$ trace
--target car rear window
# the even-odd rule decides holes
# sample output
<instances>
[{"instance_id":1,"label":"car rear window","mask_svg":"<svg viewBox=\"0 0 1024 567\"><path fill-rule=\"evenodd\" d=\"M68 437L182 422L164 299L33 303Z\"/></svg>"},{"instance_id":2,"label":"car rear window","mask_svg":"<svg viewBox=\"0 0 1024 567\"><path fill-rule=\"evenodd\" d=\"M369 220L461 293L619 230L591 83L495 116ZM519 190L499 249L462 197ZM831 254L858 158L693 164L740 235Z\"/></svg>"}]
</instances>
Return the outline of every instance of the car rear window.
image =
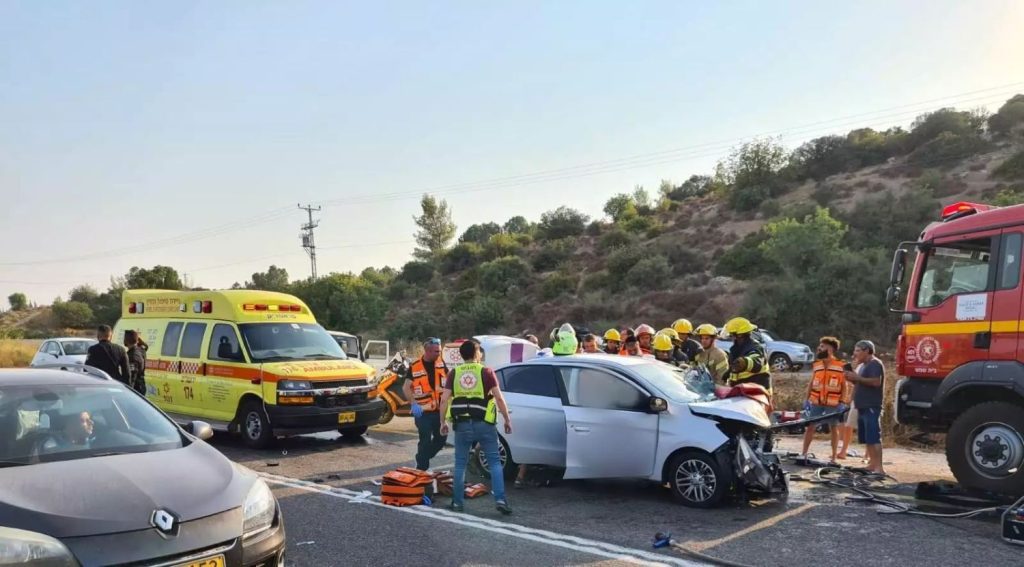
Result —
<instances>
[{"instance_id":1,"label":"car rear window","mask_svg":"<svg viewBox=\"0 0 1024 567\"><path fill-rule=\"evenodd\" d=\"M504 384L502 389L506 392L557 398L560 396L555 374L550 367L538 365L526 365L515 367L511 367L502 371L502 375Z\"/></svg>"}]
</instances>

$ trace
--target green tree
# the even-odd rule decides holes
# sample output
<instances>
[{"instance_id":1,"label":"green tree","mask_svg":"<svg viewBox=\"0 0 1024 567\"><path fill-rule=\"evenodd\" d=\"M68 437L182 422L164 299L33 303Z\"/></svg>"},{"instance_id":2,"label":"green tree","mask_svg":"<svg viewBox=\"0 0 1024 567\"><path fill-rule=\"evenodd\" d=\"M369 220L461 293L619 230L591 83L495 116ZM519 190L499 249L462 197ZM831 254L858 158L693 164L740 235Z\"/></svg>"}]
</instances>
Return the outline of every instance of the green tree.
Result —
<instances>
[{"instance_id":1,"label":"green tree","mask_svg":"<svg viewBox=\"0 0 1024 567\"><path fill-rule=\"evenodd\" d=\"M941 208L940 203L927 188L915 187L896 198L890 191L860 201L843 220L849 225L850 229L847 239L848 245L853 249L876 248L893 249L899 242L915 239L925 225L938 219Z\"/></svg>"},{"instance_id":2,"label":"green tree","mask_svg":"<svg viewBox=\"0 0 1024 567\"><path fill-rule=\"evenodd\" d=\"M1020 179L1024 178L1024 150L1018 152L999 165L993 172L993 176L1006 179Z\"/></svg>"},{"instance_id":3,"label":"green tree","mask_svg":"<svg viewBox=\"0 0 1024 567\"><path fill-rule=\"evenodd\" d=\"M667 285L672 275L672 269L665 257L661 255L653 255L641 259L629 269L626 278L630 285L645 290L660 290Z\"/></svg>"},{"instance_id":4,"label":"green tree","mask_svg":"<svg viewBox=\"0 0 1024 567\"><path fill-rule=\"evenodd\" d=\"M343 274L334 273L316 280L308 279L293 283L292 292L306 303L325 327L350 332L361 332L378 327L383 321L388 305L383 288L354 274Z\"/></svg>"},{"instance_id":5,"label":"green tree","mask_svg":"<svg viewBox=\"0 0 1024 567\"><path fill-rule=\"evenodd\" d=\"M638 211L633 196L624 194L618 194L610 198L606 203L603 209L604 213L615 222L621 222L638 216Z\"/></svg>"},{"instance_id":6,"label":"green tree","mask_svg":"<svg viewBox=\"0 0 1024 567\"><path fill-rule=\"evenodd\" d=\"M252 280L245 284L246 289L252 289L269 291L284 292L289 289L289 277L286 269L271 265L266 272L257 272L252 274Z\"/></svg>"},{"instance_id":7,"label":"green tree","mask_svg":"<svg viewBox=\"0 0 1024 567\"><path fill-rule=\"evenodd\" d=\"M441 268L445 274L449 274L470 268L480 263L483 256L483 249L480 244L473 242L462 242L453 247L445 253L442 261Z\"/></svg>"},{"instance_id":8,"label":"green tree","mask_svg":"<svg viewBox=\"0 0 1024 567\"><path fill-rule=\"evenodd\" d=\"M493 222L488 223L476 224L470 226L459 238L459 243L470 242L484 245L492 236L502 232L501 226Z\"/></svg>"},{"instance_id":9,"label":"green tree","mask_svg":"<svg viewBox=\"0 0 1024 567\"><path fill-rule=\"evenodd\" d=\"M827 209L818 208L813 215L809 215L801 221L793 219L785 219L767 224L764 229L768 239L760 246L766 260L782 271L798 276L804 276L838 252L847 228L842 222L833 218Z\"/></svg>"},{"instance_id":10,"label":"green tree","mask_svg":"<svg viewBox=\"0 0 1024 567\"><path fill-rule=\"evenodd\" d=\"M367 267L360 273L360 277L367 281L380 286L386 286L391 284L396 278L398 274L397 271L389 266L378 269L373 267Z\"/></svg>"},{"instance_id":11,"label":"green tree","mask_svg":"<svg viewBox=\"0 0 1024 567\"><path fill-rule=\"evenodd\" d=\"M515 289L524 288L529 281L530 269L529 265L519 257L504 257L480 265L480 288L484 291L504 295Z\"/></svg>"},{"instance_id":12,"label":"green tree","mask_svg":"<svg viewBox=\"0 0 1024 567\"><path fill-rule=\"evenodd\" d=\"M998 135L1004 136L1008 134L1017 126L1024 124L1024 94L1017 94L1011 98L994 114L988 120L989 130Z\"/></svg>"},{"instance_id":13,"label":"green tree","mask_svg":"<svg viewBox=\"0 0 1024 567\"><path fill-rule=\"evenodd\" d=\"M9 295L8 297L8 301L12 310L17 311L28 309L28 303L27 296L23 293L17 292Z\"/></svg>"},{"instance_id":14,"label":"green tree","mask_svg":"<svg viewBox=\"0 0 1024 567\"><path fill-rule=\"evenodd\" d=\"M433 264L428 262L410 261L404 265L402 270L398 278L414 286L420 286L428 284L433 278L435 271Z\"/></svg>"},{"instance_id":15,"label":"green tree","mask_svg":"<svg viewBox=\"0 0 1024 567\"><path fill-rule=\"evenodd\" d=\"M525 217L517 215L509 219L503 226L504 233L512 234L529 234L531 231L531 225Z\"/></svg>"},{"instance_id":16,"label":"green tree","mask_svg":"<svg viewBox=\"0 0 1024 567\"><path fill-rule=\"evenodd\" d=\"M740 187L751 187L758 186L773 188L779 185L778 172L787 165L788 155L783 145L772 138L760 138L743 144L733 150L723 163L723 172L726 183Z\"/></svg>"},{"instance_id":17,"label":"green tree","mask_svg":"<svg viewBox=\"0 0 1024 567\"><path fill-rule=\"evenodd\" d=\"M936 111L923 114L917 117L910 127L909 142L912 148L917 148L945 133L962 138L975 138L981 134L982 128L986 121L986 117L981 114L965 111L958 111L952 108L944 108Z\"/></svg>"},{"instance_id":18,"label":"green tree","mask_svg":"<svg viewBox=\"0 0 1024 567\"><path fill-rule=\"evenodd\" d=\"M590 219L588 216L574 209L562 206L554 210L542 214L538 228L544 238L551 240L574 236L578 236L583 234Z\"/></svg>"},{"instance_id":19,"label":"green tree","mask_svg":"<svg viewBox=\"0 0 1024 567\"><path fill-rule=\"evenodd\" d=\"M173 268L161 265L157 265L150 269L135 267L130 268L124 279L124 284L127 289L149 289L180 290L184 287L181 279L177 271Z\"/></svg>"},{"instance_id":20,"label":"green tree","mask_svg":"<svg viewBox=\"0 0 1024 567\"><path fill-rule=\"evenodd\" d=\"M451 213L447 202L443 199L439 201L429 194L425 194L421 200L422 215L412 217L418 228L415 234L415 240L418 246L414 251L414 256L420 259L433 259L438 257L450 244L456 233L456 226L451 218Z\"/></svg>"},{"instance_id":21,"label":"green tree","mask_svg":"<svg viewBox=\"0 0 1024 567\"><path fill-rule=\"evenodd\" d=\"M801 177L810 178L820 180L837 173L850 170L860 166L852 151L847 137L835 135L830 135L813 139L798 147L791 155L790 162Z\"/></svg>"},{"instance_id":22,"label":"green tree","mask_svg":"<svg viewBox=\"0 0 1024 567\"><path fill-rule=\"evenodd\" d=\"M71 328L82 328L86 327L92 323L94 319L94 313L88 304L78 301L68 301L53 304L52 311L58 322L62 327Z\"/></svg>"},{"instance_id":23,"label":"green tree","mask_svg":"<svg viewBox=\"0 0 1024 567\"><path fill-rule=\"evenodd\" d=\"M99 294L96 289L89 285L80 285L72 289L69 294L69 301L84 303L91 306L97 301Z\"/></svg>"},{"instance_id":24,"label":"green tree","mask_svg":"<svg viewBox=\"0 0 1024 567\"><path fill-rule=\"evenodd\" d=\"M650 215L654 213L654 203L650 195L643 186L637 184L632 195L632 199L637 211L641 215Z\"/></svg>"},{"instance_id":25,"label":"green tree","mask_svg":"<svg viewBox=\"0 0 1024 567\"><path fill-rule=\"evenodd\" d=\"M693 175L681 185L673 188L666 193L663 186L663 193L670 199L676 201L682 201L686 199L700 197L710 193L715 187L715 182L713 177L705 175Z\"/></svg>"},{"instance_id":26,"label":"green tree","mask_svg":"<svg viewBox=\"0 0 1024 567\"><path fill-rule=\"evenodd\" d=\"M522 245L512 235L508 234L500 233L491 236L484 247L484 258L491 260L502 257L518 255L522 253Z\"/></svg>"}]
</instances>

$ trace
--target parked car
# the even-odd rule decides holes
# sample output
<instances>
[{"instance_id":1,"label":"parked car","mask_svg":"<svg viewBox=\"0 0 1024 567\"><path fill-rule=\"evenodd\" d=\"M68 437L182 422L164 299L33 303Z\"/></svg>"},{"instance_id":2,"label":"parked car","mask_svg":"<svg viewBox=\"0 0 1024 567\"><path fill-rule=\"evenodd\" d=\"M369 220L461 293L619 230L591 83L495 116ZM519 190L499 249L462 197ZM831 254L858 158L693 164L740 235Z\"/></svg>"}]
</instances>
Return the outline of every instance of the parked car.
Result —
<instances>
[{"instance_id":1,"label":"parked car","mask_svg":"<svg viewBox=\"0 0 1024 567\"><path fill-rule=\"evenodd\" d=\"M284 566L285 535L283 519L275 497L262 479L232 462L203 441L213 435L209 425L195 420L183 429L135 392L91 369L86 373L48 369L0 370L0 465L3 481L0 485L0 565L161 565L223 567L227 565Z\"/></svg>"},{"instance_id":2,"label":"parked car","mask_svg":"<svg viewBox=\"0 0 1024 567\"><path fill-rule=\"evenodd\" d=\"M765 346L770 366L773 372L799 371L806 365L810 365L814 360L814 351L807 345L795 342L781 340L777 339L775 333L764 329L757 329L752 334L753 338ZM717 346L728 351L734 342L720 329L719 338L716 342Z\"/></svg>"},{"instance_id":3,"label":"parked car","mask_svg":"<svg viewBox=\"0 0 1024 567\"><path fill-rule=\"evenodd\" d=\"M45 364L83 364L86 359L88 348L97 343L97 340L82 338L67 337L50 339L42 343L29 365L33 367Z\"/></svg>"},{"instance_id":4,"label":"parked car","mask_svg":"<svg viewBox=\"0 0 1024 567\"><path fill-rule=\"evenodd\" d=\"M650 359L601 355L576 355L556 357L543 357L500 367L496 372L514 420L513 434L507 435L498 427L504 471L511 477L519 463L564 469L564 479L641 478L670 485L673 496L682 503L694 507L710 507L720 503L738 487L772 492L786 489L786 480L772 448L771 424L764 403L748 397L717 398L709 375L697 380L698 370L684 371ZM487 470L485 457L478 451L475 457L482 470Z\"/></svg>"}]
</instances>

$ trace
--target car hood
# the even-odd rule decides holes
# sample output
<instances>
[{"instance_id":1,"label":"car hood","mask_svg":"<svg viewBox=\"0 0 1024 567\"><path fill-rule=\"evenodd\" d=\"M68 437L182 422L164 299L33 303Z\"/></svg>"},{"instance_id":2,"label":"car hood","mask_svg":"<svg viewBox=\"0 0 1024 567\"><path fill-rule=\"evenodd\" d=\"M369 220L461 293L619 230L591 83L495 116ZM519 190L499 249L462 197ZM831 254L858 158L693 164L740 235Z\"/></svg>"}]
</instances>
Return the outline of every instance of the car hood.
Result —
<instances>
[{"instance_id":1,"label":"car hood","mask_svg":"<svg viewBox=\"0 0 1024 567\"><path fill-rule=\"evenodd\" d=\"M163 508L184 522L223 512L242 505L256 477L242 472L216 450L202 442L193 442L189 446L175 450L108 456L13 467L0 470L0 516L5 526L33 531L60 538L106 534L148 529L154 511Z\"/></svg>"},{"instance_id":2,"label":"car hood","mask_svg":"<svg viewBox=\"0 0 1024 567\"><path fill-rule=\"evenodd\" d=\"M374 376L375 372L372 367L362 362L354 360L314 360L308 361L271 362L262 364L262 369L265 374L279 379L302 380L316 380L320 379L331 380L356 380L361 379L368 380Z\"/></svg>"},{"instance_id":3,"label":"car hood","mask_svg":"<svg viewBox=\"0 0 1024 567\"><path fill-rule=\"evenodd\" d=\"M704 402L696 402L688 404L690 410L693 414L708 417L716 417L744 422L766 428L771 426L771 422L763 404L752 399L744 397L734 397Z\"/></svg>"}]
</instances>

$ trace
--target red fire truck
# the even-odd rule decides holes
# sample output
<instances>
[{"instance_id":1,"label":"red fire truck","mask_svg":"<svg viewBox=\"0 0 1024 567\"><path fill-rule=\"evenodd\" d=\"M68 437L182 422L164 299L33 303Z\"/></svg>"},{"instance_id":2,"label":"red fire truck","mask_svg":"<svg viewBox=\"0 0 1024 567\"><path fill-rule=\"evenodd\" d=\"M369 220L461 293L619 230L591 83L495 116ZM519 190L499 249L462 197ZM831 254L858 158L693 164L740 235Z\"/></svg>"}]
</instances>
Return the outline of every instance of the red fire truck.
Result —
<instances>
[{"instance_id":1,"label":"red fire truck","mask_svg":"<svg viewBox=\"0 0 1024 567\"><path fill-rule=\"evenodd\" d=\"M887 299L891 310L901 313L903 325L897 348L897 368L901 377L896 387L895 417L899 423L914 425L926 431L947 432L946 455L951 470L962 486L1016 495L1024 494L1024 351L1021 254L1024 237L1024 205L1000 208L970 203L955 203L942 210L941 221L930 224L916 241L901 243L894 256ZM909 281L904 287L905 275L912 264Z\"/></svg>"}]
</instances>

